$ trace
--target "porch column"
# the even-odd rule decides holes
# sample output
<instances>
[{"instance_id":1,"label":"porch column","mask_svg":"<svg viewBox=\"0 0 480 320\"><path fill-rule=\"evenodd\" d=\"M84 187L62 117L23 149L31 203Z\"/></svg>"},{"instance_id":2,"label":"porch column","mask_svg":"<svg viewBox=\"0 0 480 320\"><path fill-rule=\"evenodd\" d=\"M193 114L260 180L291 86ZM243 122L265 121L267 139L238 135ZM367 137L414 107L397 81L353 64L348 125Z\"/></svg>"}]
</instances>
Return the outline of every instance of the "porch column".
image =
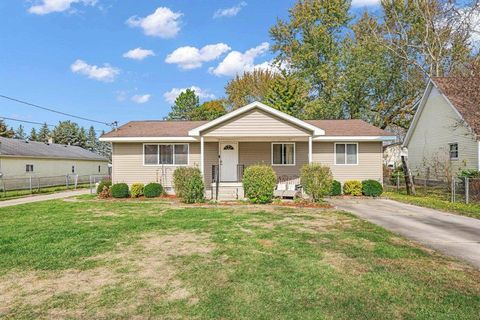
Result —
<instances>
[{"instance_id":1,"label":"porch column","mask_svg":"<svg viewBox=\"0 0 480 320\"><path fill-rule=\"evenodd\" d=\"M308 158L309 164L312 163L313 159L312 158L312 136L309 136L308 139Z\"/></svg>"},{"instance_id":2,"label":"porch column","mask_svg":"<svg viewBox=\"0 0 480 320\"><path fill-rule=\"evenodd\" d=\"M201 172L203 178L204 176L204 138L202 135L200 138L200 160Z\"/></svg>"}]
</instances>

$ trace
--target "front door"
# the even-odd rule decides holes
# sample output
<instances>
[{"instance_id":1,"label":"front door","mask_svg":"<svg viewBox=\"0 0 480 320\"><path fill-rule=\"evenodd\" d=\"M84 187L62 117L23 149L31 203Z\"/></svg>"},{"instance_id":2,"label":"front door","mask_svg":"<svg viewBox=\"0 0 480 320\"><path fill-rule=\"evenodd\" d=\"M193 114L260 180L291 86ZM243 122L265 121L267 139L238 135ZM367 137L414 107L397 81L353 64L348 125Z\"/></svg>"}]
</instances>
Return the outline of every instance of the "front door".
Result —
<instances>
[{"instance_id":1,"label":"front door","mask_svg":"<svg viewBox=\"0 0 480 320\"><path fill-rule=\"evenodd\" d=\"M237 176L238 154L238 143L225 142L227 143L220 143L220 161L221 164L220 169L220 181L237 181Z\"/></svg>"}]
</instances>

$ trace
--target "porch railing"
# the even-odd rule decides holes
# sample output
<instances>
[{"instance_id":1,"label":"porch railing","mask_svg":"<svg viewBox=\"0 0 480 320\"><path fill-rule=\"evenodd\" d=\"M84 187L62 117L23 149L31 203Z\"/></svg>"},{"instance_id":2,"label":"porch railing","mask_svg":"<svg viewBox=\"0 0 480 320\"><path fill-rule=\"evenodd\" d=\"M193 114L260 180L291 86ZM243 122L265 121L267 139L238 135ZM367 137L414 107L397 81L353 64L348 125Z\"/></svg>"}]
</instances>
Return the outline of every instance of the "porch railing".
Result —
<instances>
[{"instance_id":1,"label":"porch railing","mask_svg":"<svg viewBox=\"0 0 480 320\"><path fill-rule=\"evenodd\" d=\"M212 164L212 183L219 182L221 181L220 171L220 167L218 164L214 164L213 166ZM237 169L237 178L235 182L241 182L243 179L243 175L245 167L245 165L243 164L237 164L236 171Z\"/></svg>"}]
</instances>

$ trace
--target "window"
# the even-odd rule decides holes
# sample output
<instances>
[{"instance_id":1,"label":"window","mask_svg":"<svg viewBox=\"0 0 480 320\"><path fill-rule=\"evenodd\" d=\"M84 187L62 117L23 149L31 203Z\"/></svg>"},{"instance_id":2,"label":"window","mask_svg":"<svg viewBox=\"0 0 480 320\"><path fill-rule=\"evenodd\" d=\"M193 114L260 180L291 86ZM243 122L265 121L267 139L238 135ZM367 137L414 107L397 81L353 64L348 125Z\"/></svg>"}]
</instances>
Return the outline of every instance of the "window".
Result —
<instances>
[{"instance_id":1,"label":"window","mask_svg":"<svg viewBox=\"0 0 480 320\"><path fill-rule=\"evenodd\" d=\"M449 144L449 149L450 159L453 160L457 160L458 158L458 143L453 143Z\"/></svg>"},{"instance_id":2,"label":"window","mask_svg":"<svg viewBox=\"0 0 480 320\"><path fill-rule=\"evenodd\" d=\"M231 145L225 145L223 149L224 150L234 150L234 147Z\"/></svg>"},{"instance_id":3,"label":"window","mask_svg":"<svg viewBox=\"0 0 480 320\"><path fill-rule=\"evenodd\" d=\"M295 165L295 144L293 143L272 143L272 165Z\"/></svg>"},{"instance_id":4,"label":"window","mask_svg":"<svg viewBox=\"0 0 480 320\"><path fill-rule=\"evenodd\" d=\"M75 173L75 165L72 165L71 172L74 173Z\"/></svg>"},{"instance_id":5,"label":"window","mask_svg":"<svg viewBox=\"0 0 480 320\"><path fill-rule=\"evenodd\" d=\"M340 165L353 165L358 164L358 145L355 143L336 143L335 146L335 164Z\"/></svg>"},{"instance_id":6,"label":"window","mask_svg":"<svg viewBox=\"0 0 480 320\"><path fill-rule=\"evenodd\" d=\"M144 165L187 165L188 161L189 145L187 144L144 144Z\"/></svg>"},{"instance_id":7,"label":"window","mask_svg":"<svg viewBox=\"0 0 480 320\"><path fill-rule=\"evenodd\" d=\"M99 164L98 169L98 173L102 172L101 171L101 166Z\"/></svg>"},{"instance_id":8,"label":"window","mask_svg":"<svg viewBox=\"0 0 480 320\"><path fill-rule=\"evenodd\" d=\"M26 167L26 172L33 172L34 170L34 168L32 164L27 164Z\"/></svg>"}]
</instances>

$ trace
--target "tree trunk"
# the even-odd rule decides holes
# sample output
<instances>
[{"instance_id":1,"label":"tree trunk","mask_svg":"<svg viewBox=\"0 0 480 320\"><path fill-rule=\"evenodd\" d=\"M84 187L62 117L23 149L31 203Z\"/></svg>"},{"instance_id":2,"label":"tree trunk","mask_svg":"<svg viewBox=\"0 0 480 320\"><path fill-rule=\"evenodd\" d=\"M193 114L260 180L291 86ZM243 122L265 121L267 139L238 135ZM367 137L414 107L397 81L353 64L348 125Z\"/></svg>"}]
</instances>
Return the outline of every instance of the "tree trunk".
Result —
<instances>
[{"instance_id":1,"label":"tree trunk","mask_svg":"<svg viewBox=\"0 0 480 320\"><path fill-rule=\"evenodd\" d=\"M415 190L415 186L414 186L412 177L411 172L408 167L407 161L405 156L401 156L403 170L405 179L407 194L410 195L414 195L416 194Z\"/></svg>"}]
</instances>

